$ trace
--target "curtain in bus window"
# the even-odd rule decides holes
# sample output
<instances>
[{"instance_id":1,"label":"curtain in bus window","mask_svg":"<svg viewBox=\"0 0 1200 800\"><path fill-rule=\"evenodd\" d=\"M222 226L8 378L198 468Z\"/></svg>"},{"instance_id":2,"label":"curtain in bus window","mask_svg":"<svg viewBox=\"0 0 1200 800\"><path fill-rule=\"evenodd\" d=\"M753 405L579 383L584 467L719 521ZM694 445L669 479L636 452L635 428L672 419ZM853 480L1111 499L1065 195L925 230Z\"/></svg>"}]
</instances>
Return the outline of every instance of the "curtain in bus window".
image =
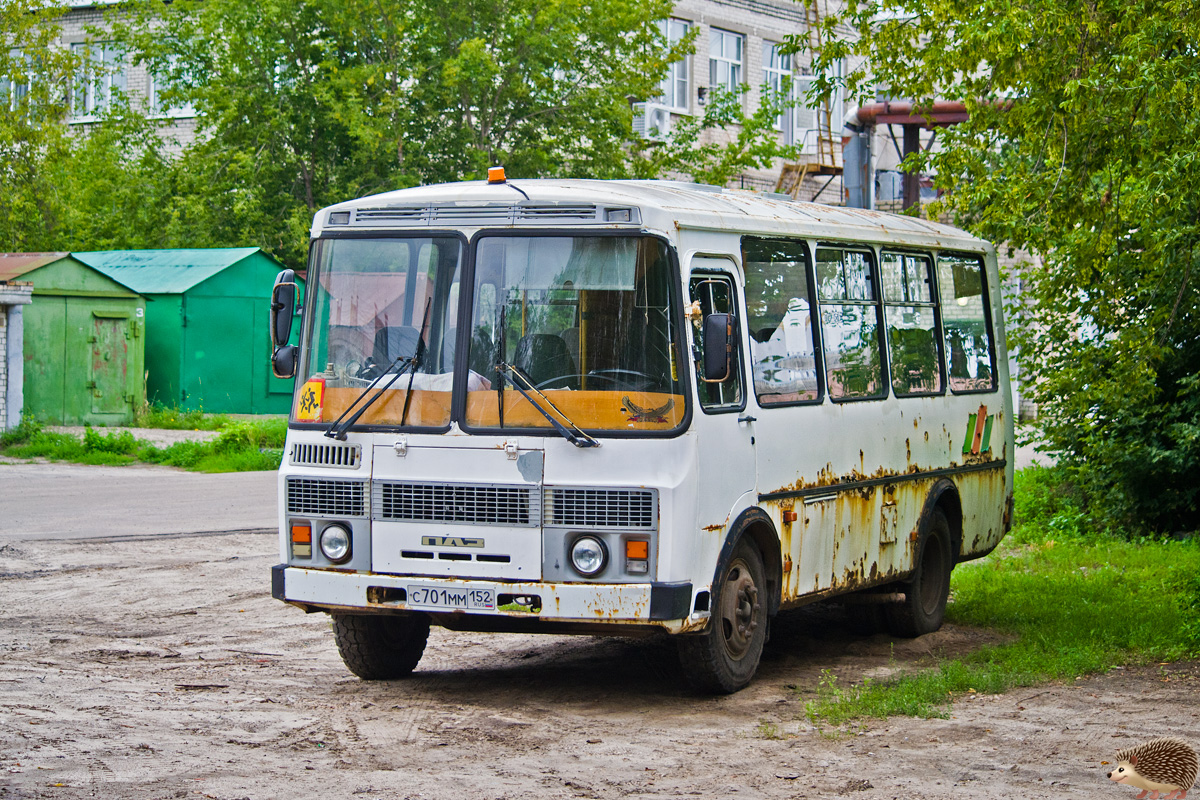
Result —
<instances>
[{"instance_id":1,"label":"curtain in bus window","mask_svg":"<svg viewBox=\"0 0 1200 800\"><path fill-rule=\"evenodd\" d=\"M938 260L938 277L941 300L941 309L949 374L948 380L951 390L957 392L989 390L996 386L992 353L992 342L985 305L983 268L979 257L942 254Z\"/></svg>"},{"instance_id":2,"label":"curtain in bus window","mask_svg":"<svg viewBox=\"0 0 1200 800\"><path fill-rule=\"evenodd\" d=\"M816 269L818 289L821 305L821 318L827 387L831 397L842 399L877 397L883 393L882 363L878 335L878 311L873 282L873 262L869 253L818 247Z\"/></svg>"},{"instance_id":3,"label":"curtain in bus window","mask_svg":"<svg viewBox=\"0 0 1200 800\"><path fill-rule=\"evenodd\" d=\"M931 262L927 256L884 252L882 256L881 270L893 391L899 396L937 393L942 391L942 379L936 337L935 307L931 285Z\"/></svg>"},{"instance_id":4,"label":"curtain in bus window","mask_svg":"<svg viewBox=\"0 0 1200 800\"><path fill-rule=\"evenodd\" d=\"M747 238L742 246L746 279L746 296L755 392L761 406L774 405L819 399L814 342L813 318L807 271L808 259L803 241L784 241Z\"/></svg>"}]
</instances>

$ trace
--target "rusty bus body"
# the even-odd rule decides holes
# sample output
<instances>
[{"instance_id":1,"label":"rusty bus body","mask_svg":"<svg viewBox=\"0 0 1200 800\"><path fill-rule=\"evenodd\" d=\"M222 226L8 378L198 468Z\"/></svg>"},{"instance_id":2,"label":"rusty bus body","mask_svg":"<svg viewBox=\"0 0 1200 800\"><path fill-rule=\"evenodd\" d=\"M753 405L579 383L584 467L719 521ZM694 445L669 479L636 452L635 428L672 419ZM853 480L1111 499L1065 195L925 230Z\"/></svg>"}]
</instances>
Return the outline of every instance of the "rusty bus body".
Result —
<instances>
[{"instance_id":1,"label":"rusty bus body","mask_svg":"<svg viewBox=\"0 0 1200 800\"><path fill-rule=\"evenodd\" d=\"M280 483L280 565L273 569L273 595L306 610L331 612L345 663L363 678L398 678L417 665L430 623L463 630L678 634L684 670L702 689L734 692L753 676L770 617L782 609L849 592L886 608L893 632L912 636L940 626L952 566L990 553L1010 526L1013 422L995 253L988 242L928 221L666 182L498 181L405 189L335 206L317 213L299 358L276 333L276 371L298 370L297 389Z\"/></svg>"}]
</instances>

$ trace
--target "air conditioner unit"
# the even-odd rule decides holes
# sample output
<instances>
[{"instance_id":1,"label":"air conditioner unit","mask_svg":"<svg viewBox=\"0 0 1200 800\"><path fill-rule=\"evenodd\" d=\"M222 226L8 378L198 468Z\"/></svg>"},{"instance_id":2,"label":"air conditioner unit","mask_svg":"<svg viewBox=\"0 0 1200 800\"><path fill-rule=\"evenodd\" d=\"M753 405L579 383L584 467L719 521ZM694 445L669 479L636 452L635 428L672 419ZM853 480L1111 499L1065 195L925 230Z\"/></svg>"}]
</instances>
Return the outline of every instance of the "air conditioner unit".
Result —
<instances>
[{"instance_id":1,"label":"air conditioner unit","mask_svg":"<svg viewBox=\"0 0 1200 800\"><path fill-rule=\"evenodd\" d=\"M669 138L671 131L671 113L670 108L664 105L655 103L633 103L633 132L639 137L654 141L664 141Z\"/></svg>"}]
</instances>

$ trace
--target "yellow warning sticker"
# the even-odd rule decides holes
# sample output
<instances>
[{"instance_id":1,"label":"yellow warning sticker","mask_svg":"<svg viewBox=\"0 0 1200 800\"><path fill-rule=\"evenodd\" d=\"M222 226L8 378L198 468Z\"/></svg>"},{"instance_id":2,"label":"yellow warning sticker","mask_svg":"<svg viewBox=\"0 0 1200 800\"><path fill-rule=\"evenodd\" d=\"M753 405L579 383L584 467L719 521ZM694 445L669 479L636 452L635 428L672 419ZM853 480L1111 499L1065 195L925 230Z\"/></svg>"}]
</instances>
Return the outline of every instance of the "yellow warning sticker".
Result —
<instances>
[{"instance_id":1,"label":"yellow warning sticker","mask_svg":"<svg viewBox=\"0 0 1200 800\"><path fill-rule=\"evenodd\" d=\"M303 421L321 421L323 397L326 382L321 378L315 378L307 381L302 387L299 398L296 415L297 419Z\"/></svg>"}]
</instances>

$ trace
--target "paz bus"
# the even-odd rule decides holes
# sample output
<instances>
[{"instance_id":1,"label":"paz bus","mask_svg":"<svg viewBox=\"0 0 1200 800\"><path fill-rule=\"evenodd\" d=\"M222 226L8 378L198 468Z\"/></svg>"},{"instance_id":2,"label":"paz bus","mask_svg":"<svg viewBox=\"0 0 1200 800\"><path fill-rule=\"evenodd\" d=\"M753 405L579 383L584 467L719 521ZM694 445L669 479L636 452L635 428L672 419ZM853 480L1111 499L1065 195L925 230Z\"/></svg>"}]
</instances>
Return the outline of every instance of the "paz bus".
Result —
<instances>
[{"instance_id":1,"label":"paz bus","mask_svg":"<svg viewBox=\"0 0 1200 800\"><path fill-rule=\"evenodd\" d=\"M954 565L989 554L1011 525L1013 422L996 256L989 243L932 221L674 182L506 179L495 169L489 180L412 188L341 203L316 213L299 346L287 345L297 293L289 272L282 272L271 299L275 373L298 378L279 482L280 562L272 572L272 596L310 612L328 612L345 666L363 679L396 679L417 667L432 624L459 631L673 635L684 676L701 691L734 692L753 679L772 618L783 610L842 594L883 619L892 635L914 637L941 627Z\"/></svg>"}]
</instances>

